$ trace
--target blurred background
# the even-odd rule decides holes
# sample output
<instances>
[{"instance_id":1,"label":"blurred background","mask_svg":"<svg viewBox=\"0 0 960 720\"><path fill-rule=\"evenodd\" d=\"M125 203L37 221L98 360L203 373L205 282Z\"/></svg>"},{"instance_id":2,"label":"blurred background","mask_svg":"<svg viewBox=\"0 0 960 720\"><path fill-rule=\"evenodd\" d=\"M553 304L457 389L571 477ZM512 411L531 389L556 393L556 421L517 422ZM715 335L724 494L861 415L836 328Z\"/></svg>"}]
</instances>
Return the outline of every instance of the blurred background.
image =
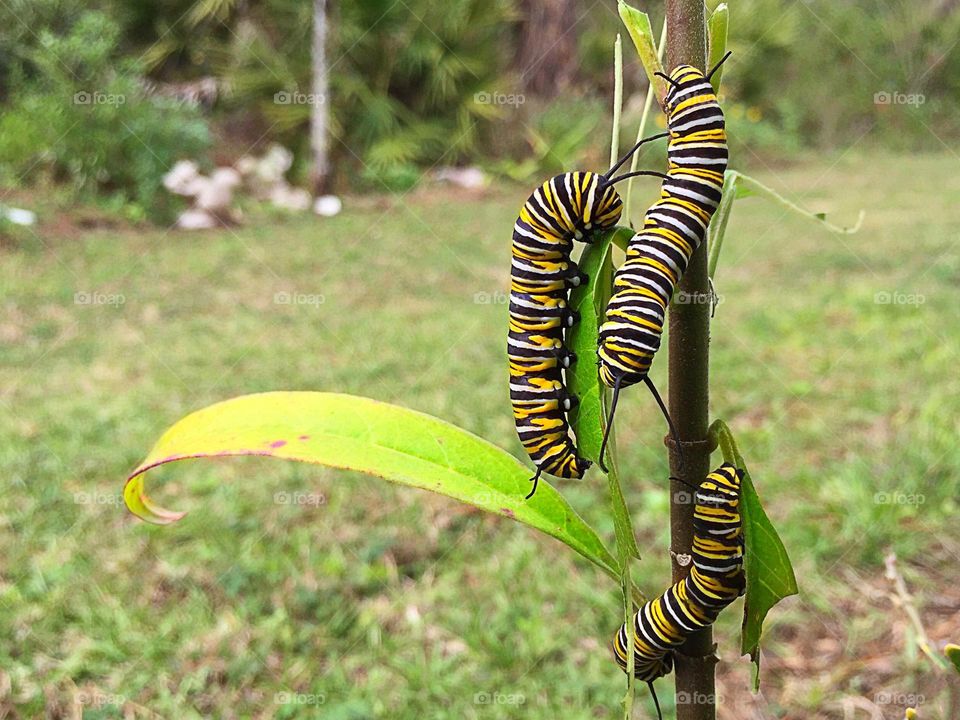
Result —
<instances>
[{"instance_id":1,"label":"blurred background","mask_svg":"<svg viewBox=\"0 0 960 720\"><path fill-rule=\"evenodd\" d=\"M623 30L613 0L361 0L323 3L288 0L0 0L0 488L0 718L557 718L615 717L624 686L607 646L622 613L618 590L557 543L443 499L356 475L253 459L179 466L157 472L163 505L193 511L174 528L153 528L132 519L121 505L122 481L165 428L189 411L238 394L277 389L333 390L366 395L438 415L522 456L508 404L504 353L511 226L534 183L564 169L606 167L610 149L613 39ZM722 88L734 169L753 175L793 202L848 227L865 210L860 232L841 236L756 197L736 201L718 274L711 349L712 413L733 426L766 507L793 558L802 592L773 611L765 634L761 694L750 695L750 663L738 656L739 602L717 628L719 718L901 718L905 705L918 705L922 720L960 718L960 686L917 648L960 641L960 533L957 529L960 410L959 205L960 4L951 0L730 0L730 49ZM643 392L622 401L618 429L643 559L634 568L640 588L655 595L668 583L668 497L662 419ZM599 472L561 487L584 518L612 539L605 482ZM636 135L647 80L624 32L625 88L621 148ZM633 219L658 195L655 183L635 184ZM637 2L659 33L663 4ZM661 167L664 146L649 146L640 167ZM668 717L673 703L669 678L659 692ZM654 716L645 690L636 716ZM666 388L663 358L652 374Z\"/></svg>"}]
</instances>

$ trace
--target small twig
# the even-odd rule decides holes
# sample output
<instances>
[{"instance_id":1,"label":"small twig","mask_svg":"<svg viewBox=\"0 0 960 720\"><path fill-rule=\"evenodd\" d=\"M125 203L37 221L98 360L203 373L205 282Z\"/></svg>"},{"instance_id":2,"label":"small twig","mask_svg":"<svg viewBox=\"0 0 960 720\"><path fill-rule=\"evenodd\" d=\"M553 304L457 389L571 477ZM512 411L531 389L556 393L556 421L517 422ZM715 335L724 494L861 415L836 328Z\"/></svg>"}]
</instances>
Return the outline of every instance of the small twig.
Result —
<instances>
[{"instance_id":1,"label":"small twig","mask_svg":"<svg viewBox=\"0 0 960 720\"><path fill-rule=\"evenodd\" d=\"M907 589L906 584L896 565L897 558L895 552L890 551L885 558L885 577L893 583L895 593L890 594L891 600L904 611L917 633L917 644L921 651L939 668L946 669L946 663L933 650L919 614L912 598Z\"/></svg>"}]
</instances>

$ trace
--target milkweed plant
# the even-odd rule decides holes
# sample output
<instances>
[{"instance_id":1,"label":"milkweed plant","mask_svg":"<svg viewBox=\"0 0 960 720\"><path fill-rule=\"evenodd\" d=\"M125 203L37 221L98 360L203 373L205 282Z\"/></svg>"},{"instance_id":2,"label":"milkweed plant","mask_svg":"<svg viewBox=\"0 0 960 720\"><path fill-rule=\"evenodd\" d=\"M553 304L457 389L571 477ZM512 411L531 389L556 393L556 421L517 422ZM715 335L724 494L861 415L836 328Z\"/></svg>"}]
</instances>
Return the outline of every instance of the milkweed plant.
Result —
<instances>
[{"instance_id":1,"label":"milkweed plant","mask_svg":"<svg viewBox=\"0 0 960 720\"><path fill-rule=\"evenodd\" d=\"M619 454L612 434L606 456L609 511L615 530L613 547L572 508L558 488L541 479L536 493L527 499L532 469L509 452L439 418L369 398L331 392L264 392L232 398L192 413L170 426L127 480L123 494L128 510L145 521L163 525L177 521L185 514L164 509L147 494L144 482L150 469L184 459L256 455L362 472L391 482L437 493L521 524L553 538L602 571L622 591L622 610L611 609L610 629L630 619L647 597L631 577L631 563L639 554L619 472ZM759 687L759 645L765 616L781 599L797 592L796 579L784 546L763 509L746 461L728 426L719 418L710 425L707 441L729 463L743 471L740 505L743 526L746 589L739 651L754 661L754 691ZM625 248L635 231L623 225L599 234L583 251L577 263L589 280L571 291L570 306L581 318L568 334L568 348L580 358L596 358L599 329L613 288L615 247ZM569 418L581 453L598 466L610 397L597 372L596 362L578 361L566 375L570 391L581 400ZM839 233L855 232L857 228L839 228L795 205L751 177L730 168L725 172L721 202L710 224L705 245L710 280L714 283L728 223L735 200L753 197L778 204ZM661 101L666 92L661 58L666 35L655 41L648 16L620 2L620 14L651 83L636 138L641 139L655 94ZM707 20L710 67L725 55L728 18L727 5L720 4ZM611 159L617 158L622 94L622 53L619 35L615 45L615 83ZM622 707L625 719L632 717L633 679L629 674ZM629 221L631 189L627 185L623 221ZM506 258L510 227L502 228ZM715 89L720 90L721 72L711 78ZM611 672L619 672L611 659Z\"/></svg>"}]
</instances>

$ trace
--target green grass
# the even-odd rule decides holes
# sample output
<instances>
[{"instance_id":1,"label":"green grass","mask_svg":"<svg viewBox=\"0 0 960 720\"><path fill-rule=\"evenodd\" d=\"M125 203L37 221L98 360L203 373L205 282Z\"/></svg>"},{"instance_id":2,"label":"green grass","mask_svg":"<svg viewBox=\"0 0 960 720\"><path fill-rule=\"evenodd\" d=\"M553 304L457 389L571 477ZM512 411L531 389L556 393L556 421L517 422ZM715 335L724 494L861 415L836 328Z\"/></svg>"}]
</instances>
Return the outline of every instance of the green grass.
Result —
<instances>
[{"instance_id":1,"label":"green grass","mask_svg":"<svg viewBox=\"0 0 960 720\"><path fill-rule=\"evenodd\" d=\"M29 238L0 257L4 303L0 324L0 465L5 510L0 520L0 716L113 717L534 718L616 717L624 682L606 647L622 613L616 585L553 541L431 495L389 486L362 476L259 459L183 464L157 472L155 494L167 507L193 510L178 526L157 529L133 520L118 503L124 477L167 426L189 411L231 396L270 389L323 389L364 394L441 416L519 454L506 393L504 346L510 225L526 191L512 187L475 200L424 193L400 199L355 200L333 221L298 220L213 233L97 232L75 239ZM762 497L794 560L802 594L774 611L765 640L764 695L748 699L749 664L737 656L739 602L718 626L720 718L743 717L748 706L775 718L841 718L851 697L877 701L877 693L923 694L922 720L950 717L942 678L913 648L906 616L887 599L882 556L893 548L934 641L960 640L956 474L960 468L960 343L957 178L955 163L938 158L844 158L835 164L756 173L761 180L841 224L868 210L861 233L839 238L753 198L737 201L716 283L722 299L712 328L712 411L734 429ZM617 425L628 495L644 554L634 573L645 592L657 593L667 584L667 488L662 417L641 388L624 396ZM600 474L563 488L588 521L613 538ZM322 504L294 506L274 502L276 492L314 492ZM922 304L878 304L877 293L922 295ZM278 292L322 296L312 304L279 304ZM106 304L76 304L77 293L97 293ZM637 716L651 717L652 705L642 691ZM637 208L652 198L653 185L640 185ZM670 680L660 683L660 699L671 709ZM665 389L665 356L653 372ZM877 503L878 492L909 502Z\"/></svg>"}]
</instances>

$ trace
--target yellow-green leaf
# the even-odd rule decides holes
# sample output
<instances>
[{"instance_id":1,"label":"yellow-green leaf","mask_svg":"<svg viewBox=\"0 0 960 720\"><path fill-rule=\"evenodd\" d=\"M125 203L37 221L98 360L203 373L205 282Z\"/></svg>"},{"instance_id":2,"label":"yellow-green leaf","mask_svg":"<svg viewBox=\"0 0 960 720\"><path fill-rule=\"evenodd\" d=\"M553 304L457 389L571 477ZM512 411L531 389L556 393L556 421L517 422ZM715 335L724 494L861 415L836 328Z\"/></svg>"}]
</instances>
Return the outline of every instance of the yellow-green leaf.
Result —
<instances>
[{"instance_id":1,"label":"yellow-green leaf","mask_svg":"<svg viewBox=\"0 0 960 720\"><path fill-rule=\"evenodd\" d=\"M712 70L721 60L726 52L728 35L729 10L726 3L721 3L715 8L708 21L709 52L708 56L707 71ZM724 67L719 66L710 80L715 92L719 94Z\"/></svg>"},{"instance_id":2,"label":"yellow-green leaf","mask_svg":"<svg viewBox=\"0 0 960 720\"><path fill-rule=\"evenodd\" d=\"M578 450L586 458L598 463L610 392L601 383L598 372L597 355L598 334L613 288L612 245L626 244L635 232L629 228L619 227L597 235L581 256L579 265L590 281L571 290L570 307L580 314L580 320L571 330L568 336L568 346L576 354L577 360L567 374L568 390L580 400L577 408L571 415L571 424L577 439ZM612 432L607 451L607 465L611 471L608 479L614 523L620 552L617 558L640 557L617 471L615 439Z\"/></svg>"},{"instance_id":3,"label":"yellow-green leaf","mask_svg":"<svg viewBox=\"0 0 960 720\"><path fill-rule=\"evenodd\" d=\"M528 501L523 498L530 489L531 470L509 453L472 434L429 415L363 397L321 392L273 392L237 397L194 412L170 427L129 477L124 490L124 499L132 513L152 523L171 524L185 514L166 510L154 503L144 491L145 473L155 467L187 458L220 458L228 456L265 456L363 472L392 482L436 492L493 513L513 519L556 538L619 580L621 567L596 534L550 484L541 479L536 495Z\"/></svg>"},{"instance_id":4,"label":"yellow-green leaf","mask_svg":"<svg viewBox=\"0 0 960 720\"><path fill-rule=\"evenodd\" d=\"M667 83L654 73L663 72L663 67L658 54L649 17L646 13L642 12L619 0L618 5L618 10L622 21L626 27L637 50L651 86L655 88L657 96L662 106L667 90Z\"/></svg>"}]
</instances>

